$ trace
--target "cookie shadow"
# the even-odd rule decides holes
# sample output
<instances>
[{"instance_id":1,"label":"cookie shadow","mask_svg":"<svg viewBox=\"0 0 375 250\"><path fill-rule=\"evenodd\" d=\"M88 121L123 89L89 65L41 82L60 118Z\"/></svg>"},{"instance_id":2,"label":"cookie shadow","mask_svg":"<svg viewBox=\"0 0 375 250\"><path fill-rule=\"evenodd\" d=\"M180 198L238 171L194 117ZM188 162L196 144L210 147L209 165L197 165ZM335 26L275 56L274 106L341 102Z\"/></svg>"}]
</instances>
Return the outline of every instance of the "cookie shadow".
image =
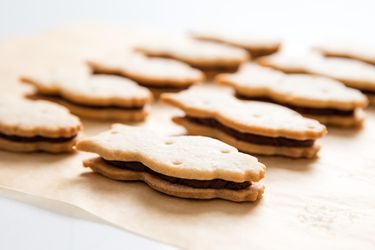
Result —
<instances>
[{"instance_id":1,"label":"cookie shadow","mask_svg":"<svg viewBox=\"0 0 375 250\"><path fill-rule=\"evenodd\" d=\"M180 216L197 216L209 213L219 213L235 215L248 214L254 212L257 208L262 203L262 199L256 202L244 202L240 203L217 199L207 200L191 199L187 199L175 197L156 191L143 182L139 181L116 181L92 172L86 172L81 174L79 180L84 182L83 184L94 193L100 192L105 197L115 197L120 198L125 195L127 200L133 200L137 203L147 207L159 213L173 214L177 214Z\"/></svg>"},{"instance_id":2,"label":"cookie shadow","mask_svg":"<svg viewBox=\"0 0 375 250\"><path fill-rule=\"evenodd\" d=\"M319 160L320 160L319 156L318 156L314 158L306 159L308 158L296 158L298 159L292 158L273 156L257 156L258 160L266 165L267 169L278 168L278 169L282 169L299 172L308 172L313 170L315 165L318 165Z\"/></svg>"},{"instance_id":3,"label":"cookie shadow","mask_svg":"<svg viewBox=\"0 0 375 250\"><path fill-rule=\"evenodd\" d=\"M332 127L328 127L328 132L327 136L328 138L333 137L337 137L341 139L352 139L360 135L363 130L367 128L365 128L366 125L362 126L364 127L354 128L346 128Z\"/></svg>"},{"instance_id":4,"label":"cookie shadow","mask_svg":"<svg viewBox=\"0 0 375 250\"><path fill-rule=\"evenodd\" d=\"M12 168L19 166L26 167L24 166L31 167L27 163L31 163L33 168L38 167L45 167L45 166L49 167L53 165L53 163L57 163L61 161L66 161L66 160L76 156L78 153L75 151L71 152L67 152L55 154L41 151L35 152L25 152L25 153L6 151L0 151L0 158L1 160L0 165L12 166Z\"/></svg>"}]
</instances>

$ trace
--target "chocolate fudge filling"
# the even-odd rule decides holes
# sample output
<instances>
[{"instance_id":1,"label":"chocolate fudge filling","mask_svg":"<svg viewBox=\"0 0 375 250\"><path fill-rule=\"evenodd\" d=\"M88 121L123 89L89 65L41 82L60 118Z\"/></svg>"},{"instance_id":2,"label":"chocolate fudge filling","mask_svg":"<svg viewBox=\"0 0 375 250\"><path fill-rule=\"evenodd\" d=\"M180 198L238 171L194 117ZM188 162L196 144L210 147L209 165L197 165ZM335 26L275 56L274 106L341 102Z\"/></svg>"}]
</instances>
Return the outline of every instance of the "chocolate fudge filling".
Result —
<instances>
[{"instance_id":1,"label":"chocolate fudge filling","mask_svg":"<svg viewBox=\"0 0 375 250\"><path fill-rule=\"evenodd\" d=\"M69 137L59 137L55 138L42 136L38 136L28 137L13 135L9 135L1 133L0 134L0 138L12 141L18 142L29 143L39 142L58 143L62 143L67 142L73 140L76 136L76 135Z\"/></svg>"},{"instance_id":2,"label":"chocolate fudge filling","mask_svg":"<svg viewBox=\"0 0 375 250\"><path fill-rule=\"evenodd\" d=\"M112 161L102 158L104 162L112 166L128 170L139 172L146 172L166 181L171 182L169 183L187 186L194 188L222 189L239 190L248 188L252 183L248 181L243 182L239 182L227 181L222 179L202 180L187 179L168 176L154 171L146 166L140 162Z\"/></svg>"},{"instance_id":3,"label":"chocolate fudge filling","mask_svg":"<svg viewBox=\"0 0 375 250\"><path fill-rule=\"evenodd\" d=\"M312 115L335 116L342 116L347 117L354 116L354 110L343 110L332 108L318 108L306 107L296 106L291 104L287 104L279 102L267 97L250 97L237 93L236 96L237 98L245 100L249 100L260 101L269 102L281 105L287 107L296 111L299 113L303 114Z\"/></svg>"},{"instance_id":4,"label":"chocolate fudge filling","mask_svg":"<svg viewBox=\"0 0 375 250\"><path fill-rule=\"evenodd\" d=\"M210 118L198 118L190 116L185 116L184 119L186 119L190 122L218 129L231 136L239 140L251 143L262 145L267 145L281 147L281 146L290 147L310 147L314 145L314 140L297 140L281 137L270 137L259 135L248 133L243 133L235 130L222 124L218 121L214 119Z\"/></svg>"},{"instance_id":5,"label":"chocolate fudge filling","mask_svg":"<svg viewBox=\"0 0 375 250\"><path fill-rule=\"evenodd\" d=\"M195 65L197 66L193 65L191 66L193 67L200 70L204 72L210 72L227 73L233 73L237 71L239 69L239 65L233 65L229 66L221 65L222 66L214 65L209 66Z\"/></svg>"},{"instance_id":6,"label":"chocolate fudge filling","mask_svg":"<svg viewBox=\"0 0 375 250\"><path fill-rule=\"evenodd\" d=\"M255 49L246 48L246 49L249 53L251 56L252 60L256 59L260 57L267 56L275 53L279 50L278 46L277 48L265 48L259 49L261 48Z\"/></svg>"},{"instance_id":7,"label":"chocolate fudge filling","mask_svg":"<svg viewBox=\"0 0 375 250\"><path fill-rule=\"evenodd\" d=\"M158 85L149 83L144 81L140 81L122 73L118 71L112 70L114 71L108 70L102 70L94 69L93 74L98 75L114 75L131 79L136 82L140 85L151 89L160 90L173 91L171 92L177 91L175 92L187 89L190 85L185 85L171 84L166 83L162 84L158 84Z\"/></svg>"},{"instance_id":8,"label":"chocolate fudge filling","mask_svg":"<svg viewBox=\"0 0 375 250\"><path fill-rule=\"evenodd\" d=\"M361 90L360 90L363 94L368 95L375 95L375 90L367 90L363 89Z\"/></svg>"},{"instance_id":9,"label":"chocolate fudge filling","mask_svg":"<svg viewBox=\"0 0 375 250\"><path fill-rule=\"evenodd\" d=\"M144 106L143 105L133 106L127 106L129 107L114 105L110 105L104 106L100 105L84 104L80 103L64 98L59 95L53 95L37 93L38 94L29 95L28 97L32 99L44 99L58 102L60 100L73 105L91 109L114 109L123 110L140 111L142 110Z\"/></svg>"}]
</instances>

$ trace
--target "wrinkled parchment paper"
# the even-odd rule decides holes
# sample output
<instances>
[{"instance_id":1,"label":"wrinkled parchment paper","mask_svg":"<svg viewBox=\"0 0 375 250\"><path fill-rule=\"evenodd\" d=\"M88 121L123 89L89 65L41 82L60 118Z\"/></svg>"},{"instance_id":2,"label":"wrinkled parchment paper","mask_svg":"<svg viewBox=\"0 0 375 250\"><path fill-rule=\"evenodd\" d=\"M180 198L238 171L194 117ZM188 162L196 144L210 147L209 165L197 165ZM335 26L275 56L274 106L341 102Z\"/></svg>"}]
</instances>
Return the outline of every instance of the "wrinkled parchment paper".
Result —
<instances>
[{"instance_id":1,"label":"wrinkled parchment paper","mask_svg":"<svg viewBox=\"0 0 375 250\"><path fill-rule=\"evenodd\" d=\"M153 239L184 248L217 249L375 249L375 108L367 109L368 119L364 128L360 131L329 129L329 135L320 142L323 147L318 160L294 160L276 157L259 157L268 167L265 180L266 191L262 200L256 203L245 203L239 204L222 200L202 201L173 198L154 191L142 183L123 183L109 180L82 167L81 160L90 155L83 153L56 155L42 153L22 154L0 152L0 186L26 193L71 204L89 212L110 223ZM139 29L98 25L87 25L65 28L30 37L14 39L0 43L0 95L20 95L29 89L17 82L17 76L40 67L72 65L82 59L114 49L125 47L138 39L144 39L144 35ZM177 110L158 104L152 107L152 115L143 126L148 126L161 133L172 134L182 133L183 129L172 124L169 119ZM91 135L108 128L110 123L84 121L84 135Z\"/></svg>"}]
</instances>

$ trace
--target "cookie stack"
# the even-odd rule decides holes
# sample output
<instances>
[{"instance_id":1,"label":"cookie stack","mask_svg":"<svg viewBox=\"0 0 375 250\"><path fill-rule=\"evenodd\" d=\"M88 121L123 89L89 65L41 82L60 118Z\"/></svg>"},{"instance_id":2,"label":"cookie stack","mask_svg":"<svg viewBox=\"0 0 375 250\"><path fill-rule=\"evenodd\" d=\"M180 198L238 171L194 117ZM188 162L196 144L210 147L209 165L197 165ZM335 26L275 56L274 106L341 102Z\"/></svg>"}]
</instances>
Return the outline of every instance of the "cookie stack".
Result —
<instances>
[{"instance_id":1,"label":"cookie stack","mask_svg":"<svg viewBox=\"0 0 375 250\"><path fill-rule=\"evenodd\" d=\"M233 87L238 98L248 100L259 100L279 104L295 110L303 115L317 120L325 124L343 127L361 127L364 121L364 115L363 108L367 106L368 101L366 97L358 90L347 87L340 82L326 77L298 74L284 74L280 72L254 64L244 64L240 71L234 74L223 74L216 77L216 82Z\"/></svg>"},{"instance_id":2,"label":"cookie stack","mask_svg":"<svg viewBox=\"0 0 375 250\"><path fill-rule=\"evenodd\" d=\"M76 141L77 135L81 128L81 123L77 117L69 113L67 109L59 105L44 101L32 101L16 98L2 98L0 101L0 148L4 150L19 152L24 152L43 151L53 153L71 152Z\"/></svg>"},{"instance_id":3,"label":"cookie stack","mask_svg":"<svg viewBox=\"0 0 375 250\"><path fill-rule=\"evenodd\" d=\"M357 89L367 96L371 103L375 103L375 66L364 62L348 58L328 57L324 57L316 53L311 52L304 55L294 55L292 56L285 52L280 52L273 55L261 58L258 61L261 65L269 67L288 73L302 73L323 76L342 82L349 87Z\"/></svg>"},{"instance_id":4,"label":"cookie stack","mask_svg":"<svg viewBox=\"0 0 375 250\"><path fill-rule=\"evenodd\" d=\"M279 39L268 36L262 35L251 35L243 33L228 33L216 31L195 31L191 33L192 37L198 40L214 42L233 46L241 48L247 50L251 57L253 59L272 54L278 51L281 45L281 41Z\"/></svg>"},{"instance_id":5,"label":"cookie stack","mask_svg":"<svg viewBox=\"0 0 375 250\"><path fill-rule=\"evenodd\" d=\"M177 94L162 94L163 101L181 109L185 112L185 116L181 117L174 117L173 121L185 127L190 134L197 135L202 135L217 138L237 148L243 152L270 155L280 155L292 157L314 157L317 153L320 147L314 142L326 134L326 130L325 126L314 120L303 117L294 111L279 105L262 102L252 101L243 101L236 99L228 89L195 87Z\"/></svg>"},{"instance_id":6,"label":"cookie stack","mask_svg":"<svg viewBox=\"0 0 375 250\"><path fill-rule=\"evenodd\" d=\"M147 105L151 100L152 96L148 89L140 86L131 80L117 76L101 75L88 75L84 71L77 73L65 72L64 77L61 77L62 73L57 71L52 71L41 74L21 76L21 81L33 86L35 90L31 97L38 99L46 99L63 105L69 109L72 113L84 118L100 120L111 120L129 122L139 122L144 120L148 114ZM75 78L72 76L79 76Z\"/></svg>"},{"instance_id":7,"label":"cookie stack","mask_svg":"<svg viewBox=\"0 0 375 250\"><path fill-rule=\"evenodd\" d=\"M146 183L152 188L163 193L182 198L206 199L219 198L238 202L247 201L254 201L260 198L265 187L258 182L264 177L265 167L254 157L239 152L233 147L219 141L205 137L183 136L158 136L152 131L146 129L121 125L114 125L112 129L93 137L81 140L77 145L77 149L98 154L98 156L84 161L84 166L89 167L94 171L111 179L126 181L140 180Z\"/></svg>"},{"instance_id":8,"label":"cookie stack","mask_svg":"<svg viewBox=\"0 0 375 250\"><path fill-rule=\"evenodd\" d=\"M128 52L120 53L117 52L94 59L89 59L88 63L95 74L101 74L118 75L132 80L138 83L138 84L151 90L155 97L159 97L161 93L168 92L177 92L186 89L192 85L202 82L204 80L204 76L202 72L182 62L171 59L163 58L152 58L146 57L138 53L132 53Z\"/></svg>"},{"instance_id":9,"label":"cookie stack","mask_svg":"<svg viewBox=\"0 0 375 250\"><path fill-rule=\"evenodd\" d=\"M249 59L249 55L246 50L227 45L200 41L184 37L185 38L171 38L167 40L163 39L150 43L140 44L135 47L136 50L150 57L167 58L178 60L204 72L209 77L213 76L219 73L228 72L233 72L237 71L240 65Z\"/></svg>"}]
</instances>

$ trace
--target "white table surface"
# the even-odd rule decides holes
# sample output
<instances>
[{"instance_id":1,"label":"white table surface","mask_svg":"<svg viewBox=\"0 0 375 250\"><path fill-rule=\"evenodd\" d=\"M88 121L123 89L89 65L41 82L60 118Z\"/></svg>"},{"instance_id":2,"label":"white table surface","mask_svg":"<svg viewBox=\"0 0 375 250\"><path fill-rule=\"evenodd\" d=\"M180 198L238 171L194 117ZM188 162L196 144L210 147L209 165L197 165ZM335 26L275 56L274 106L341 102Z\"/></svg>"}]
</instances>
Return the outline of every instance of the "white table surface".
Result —
<instances>
[{"instance_id":1,"label":"white table surface","mask_svg":"<svg viewBox=\"0 0 375 250\"><path fill-rule=\"evenodd\" d=\"M0 40L9 39L16 36L31 34L62 25L88 21L103 21L119 23L136 23L166 28L176 30L205 27L222 27L226 29L247 30L258 33L268 32L297 41L309 41L338 36L357 38L361 40L375 37L373 31L375 2L355 0L349 1L309 1L295 0L279 1L275 0L257 1L223 1L219 0L201 1L194 0L186 1L165 0L149 1L145 0L129 1L117 1L113 0L101 1L68 0L60 1L36 0L31 1L11 0L0 0ZM81 210L65 204L57 203L45 205L42 199L22 195L16 192L0 189L0 249L72 249L171 249L171 247L116 228L101 221Z\"/></svg>"}]
</instances>

